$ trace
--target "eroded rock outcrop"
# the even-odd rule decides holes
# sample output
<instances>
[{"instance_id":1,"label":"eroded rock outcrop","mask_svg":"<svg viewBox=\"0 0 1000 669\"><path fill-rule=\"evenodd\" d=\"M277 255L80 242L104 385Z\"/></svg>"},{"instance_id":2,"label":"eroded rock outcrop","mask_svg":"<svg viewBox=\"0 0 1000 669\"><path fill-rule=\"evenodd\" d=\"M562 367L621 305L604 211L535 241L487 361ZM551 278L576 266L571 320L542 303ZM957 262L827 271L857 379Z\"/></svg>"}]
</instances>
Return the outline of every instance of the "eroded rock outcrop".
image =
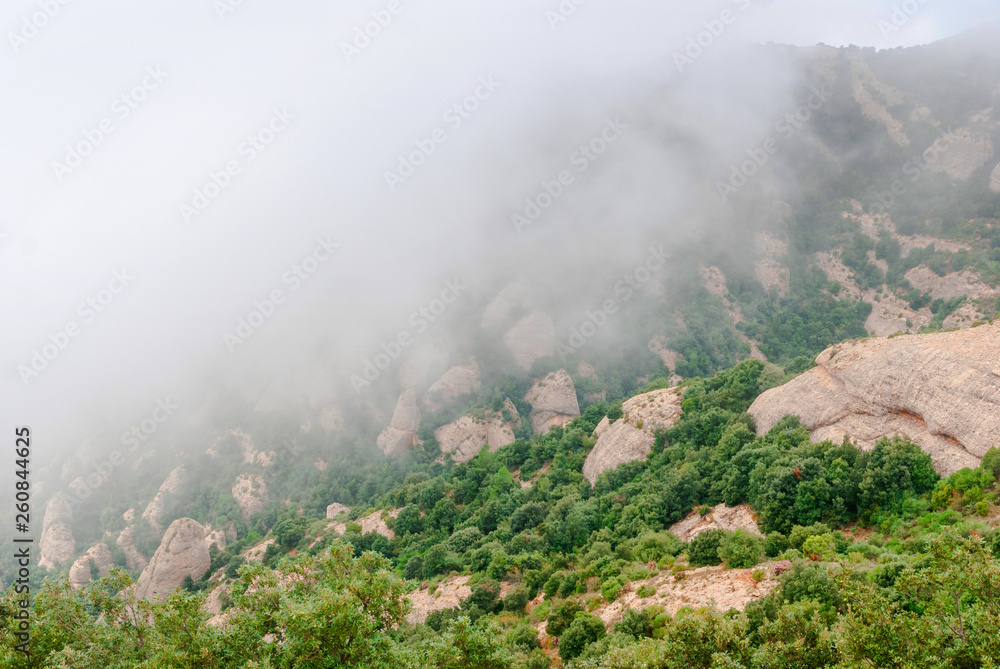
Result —
<instances>
[{"instance_id":1,"label":"eroded rock outcrop","mask_svg":"<svg viewBox=\"0 0 1000 669\"><path fill-rule=\"evenodd\" d=\"M39 546L40 554L38 564L43 567L51 569L60 564L68 563L75 555L75 540L71 527L73 514L69 499L64 493L59 492L50 499L46 506L43 521L42 531Z\"/></svg>"},{"instance_id":2,"label":"eroded rock outcrop","mask_svg":"<svg viewBox=\"0 0 1000 669\"><path fill-rule=\"evenodd\" d=\"M743 529L758 535L763 536L755 520L751 508L746 505L739 505L735 507L728 507L724 504L719 504L703 516L697 510L693 511L684 519L672 526L670 530L680 541L688 542L695 537L705 531L713 529L720 529L732 531Z\"/></svg>"},{"instance_id":3,"label":"eroded rock outcrop","mask_svg":"<svg viewBox=\"0 0 1000 669\"><path fill-rule=\"evenodd\" d=\"M185 578L189 576L194 580L199 580L209 568L211 562L208 548L205 542L205 528L191 518L181 518L170 524L159 547L140 576L136 588L136 597L151 600L157 599L161 601L174 589L183 585Z\"/></svg>"},{"instance_id":4,"label":"eroded rock outcrop","mask_svg":"<svg viewBox=\"0 0 1000 669\"><path fill-rule=\"evenodd\" d=\"M513 419L510 423L505 420L502 414L490 412L483 418L470 415L466 415L435 430L435 437L443 454L448 455L457 463L467 462L475 457L486 444L491 453L515 441L513 430L517 425L517 411L507 399L506 406Z\"/></svg>"},{"instance_id":5,"label":"eroded rock outcrop","mask_svg":"<svg viewBox=\"0 0 1000 669\"><path fill-rule=\"evenodd\" d=\"M423 624L431 613L452 608L457 608L463 600L471 595L471 588L467 585L472 576L456 576L439 583L433 594L426 588L422 588L408 594L406 598L410 600L412 607L406 618L407 622L416 625Z\"/></svg>"},{"instance_id":6,"label":"eroded rock outcrop","mask_svg":"<svg viewBox=\"0 0 1000 669\"><path fill-rule=\"evenodd\" d=\"M879 438L905 434L931 456L936 469L946 475L965 467L975 467L994 442L1000 426L1000 323L961 331L847 342L827 349L817 357L818 366L782 386L763 393L750 408L760 435L765 433L787 414L798 415L814 441L829 439L839 443L846 435L863 448L871 449Z\"/></svg>"},{"instance_id":7,"label":"eroded rock outcrop","mask_svg":"<svg viewBox=\"0 0 1000 669\"><path fill-rule=\"evenodd\" d=\"M133 534L135 529L134 525L130 525L123 530L119 535L116 542L122 549L125 555L127 569L134 571L140 571L144 569L149 562L149 558L140 552L134 545Z\"/></svg>"},{"instance_id":8,"label":"eroded rock outcrop","mask_svg":"<svg viewBox=\"0 0 1000 669\"><path fill-rule=\"evenodd\" d=\"M142 515L151 525L158 530L162 529L160 525L165 504L165 496L176 491L184 480L186 476L186 471L183 466L179 466L172 471L161 485L153 499L147 506Z\"/></svg>"},{"instance_id":9,"label":"eroded rock outcrop","mask_svg":"<svg viewBox=\"0 0 1000 669\"><path fill-rule=\"evenodd\" d=\"M432 412L451 403L459 398L479 390L481 386L479 365L474 360L467 364L455 366L446 371L442 376L429 387L424 398L424 405L427 410Z\"/></svg>"},{"instance_id":10,"label":"eroded rock outcrop","mask_svg":"<svg viewBox=\"0 0 1000 669\"><path fill-rule=\"evenodd\" d=\"M91 565L96 566L96 577L100 578L107 574L113 563L113 555L105 543L97 543L74 562L69 571L69 579L73 589L78 589L90 582L94 574Z\"/></svg>"},{"instance_id":11,"label":"eroded rock outcrop","mask_svg":"<svg viewBox=\"0 0 1000 669\"><path fill-rule=\"evenodd\" d=\"M415 390L409 389L402 393L398 399L390 424L382 432L377 439L377 445L389 457L405 455L411 447L417 443L417 432L420 422L420 414L417 406Z\"/></svg>"},{"instance_id":12,"label":"eroded rock outcrop","mask_svg":"<svg viewBox=\"0 0 1000 669\"><path fill-rule=\"evenodd\" d=\"M537 434L547 433L554 426L562 426L580 415L579 406L574 385L570 376L565 370L558 370L549 374L543 379L536 381L523 398L532 406L531 419L533 431Z\"/></svg>"},{"instance_id":13,"label":"eroded rock outcrop","mask_svg":"<svg viewBox=\"0 0 1000 669\"><path fill-rule=\"evenodd\" d=\"M582 470L584 477L593 484L604 471L612 470L624 463L644 459L649 455L655 442L656 430L668 429L674 425L681 414L681 397L676 388L668 388L654 391L633 397L622 405L623 417L609 424L607 417L599 423L594 433L599 439L586 458Z\"/></svg>"},{"instance_id":14,"label":"eroded rock outcrop","mask_svg":"<svg viewBox=\"0 0 1000 669\"><path fill-rule=\"evenodd\" d=\"M482 318L481 325L483 329L491 330L501 325L517 307L528 307L533 301L532 291L527 285L520 283L513 283L508 285L487 305Z\"/></svg>"},{"instance_id":15,"label":"eroded rock outcrop","mask_svg":"<svg viewBox=\"0 0 1000 669\"><path fill-rule=\"evenodd\" d=\"M247 523L253 515L261 510L268 501L268 489L264 481L260 476L249 473L243 473L236 480L232 487L231 492L241 509L242 520Z\"/></svg>"},{"instance_id":16,"label":"eroded rock outcrop","mask_svg":"<svg viewBox=\"0 0 1000 669\"><path fill-rule=\"evenodd\" d=\"M555 351L555 329L551 317L546 313L536 311L524 317L503 336L504 342L512 353L517 365L523 369L528 370L536 360L553 355Z\"/></svg>"},{"instance_id":17,"label":"eroded rock outcrop","mask_svg":"<svg viewBox=\"0 0 1000 669\"><path fill-rule=\"evenodd\" d=\"M341 516L350 514L351 508L337 502L329 505L326 510L326 519L335 519Z\"/></svg>"}]
</instances>

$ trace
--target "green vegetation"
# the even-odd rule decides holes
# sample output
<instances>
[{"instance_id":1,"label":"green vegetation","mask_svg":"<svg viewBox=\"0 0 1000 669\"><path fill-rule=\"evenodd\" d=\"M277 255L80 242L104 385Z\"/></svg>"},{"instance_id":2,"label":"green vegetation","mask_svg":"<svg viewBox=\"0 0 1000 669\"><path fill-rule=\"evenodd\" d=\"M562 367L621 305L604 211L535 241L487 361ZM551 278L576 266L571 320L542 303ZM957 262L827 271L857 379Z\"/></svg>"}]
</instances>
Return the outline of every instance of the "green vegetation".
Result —
<instances>
[{"instance_id":1,"label":"green vegetation","mask_svg":"<svg viewBox=\"0 0 1000 669\"><path fill-rule=\"evenodd\" d=\"M130 578L120 571L81 591L71 591L65 578L50 578L35 601L32 659L13 654L15 595L9 590L0 609L0 644L10 667L241 666L402 666L543 667L549 662L530 623L545 621L547 634L558 639L558 656L578 667L854 666L868 656L906 658L890 666L932 666L945 660L968 667L993 653L1000 595L991 588L1000 567L993 557L1000 535L978 520L992 512L1000 451L990 451L980 468L939 478L918 448L904 439L883 440L867 453L846 442L813 444L794 418L786 419L759 438L745 410L768 382L765 365L749 359L727 371L686 383L683 418L658 437L651 457L605 472L592 487L579 473L598 420L616 408L599 402L570 424L447 469L419 462L376 506L399 508L392 541L353 525L342 539L292 508L275 515L268 531L277 540L261 563L245 564L239 550L261 539L256 529L222 552L213 548L210 574L221 568L230 582L225 626L210 627L199 607L211 583L191 580L163 604L131 603L124 592ZM706 565L753 570L753 579L774 590L739 614L687 609L672 617L657 606L657 589L646 582L665 569L682 579L686 570ZM722 503L751 505L767 538L744 531L708 530L686 545L666 530L689 513ZM406 590L428 579L431 592L443 577L470 573L472 592L457 608L435 611L418 627L403 622ZM609 635L594 609L618 599L627 588L644 600L645 608L628 613ZM792 567L776 579L756 567L766 559L791 559ZM533 481L524 489L510 472ZM501 597L501 580L515 584ZM541 593L542 604L528 606Z\"/></svg>"}]
</instances>

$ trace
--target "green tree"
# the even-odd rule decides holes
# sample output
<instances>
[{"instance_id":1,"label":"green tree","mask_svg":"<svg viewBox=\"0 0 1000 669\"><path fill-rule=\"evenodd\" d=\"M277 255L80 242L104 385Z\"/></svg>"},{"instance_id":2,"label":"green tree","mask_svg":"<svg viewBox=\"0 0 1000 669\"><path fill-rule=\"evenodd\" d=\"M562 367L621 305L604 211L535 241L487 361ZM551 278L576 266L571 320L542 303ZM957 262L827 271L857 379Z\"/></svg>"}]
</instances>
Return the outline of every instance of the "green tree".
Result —
<instances>
[{"instance_id":1,"label":"green tree","mask_svg":"<svg viewBox=\"0 0 1000 669\"><path fill-rule=\"evenodd\" d=\"M559 642L559 655L565 661L571 660L581 654L588 644L599 640L605 636L606 632L603 621L595 616L587 614L581 614L574 618L572 624L561 634Z\"/></svg>"}]
</instances>

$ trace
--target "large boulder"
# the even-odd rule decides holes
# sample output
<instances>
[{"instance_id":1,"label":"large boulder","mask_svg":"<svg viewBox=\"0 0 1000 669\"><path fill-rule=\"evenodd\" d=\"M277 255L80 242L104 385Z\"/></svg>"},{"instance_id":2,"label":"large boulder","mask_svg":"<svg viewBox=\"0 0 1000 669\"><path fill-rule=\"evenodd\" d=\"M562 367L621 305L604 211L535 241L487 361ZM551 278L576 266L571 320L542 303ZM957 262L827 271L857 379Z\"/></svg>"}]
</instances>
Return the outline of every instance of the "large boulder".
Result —
<instances>
[{"instance_id":1,"label":"large boulder","mask_svg":"<svg viewBox=\"0 0 1000 669\"><path fill-rule=\"evenodd\" d=\"M649 455L655 442L655 432L672 427L681 415L681 395L675 387L653 391L635 396L622 404L623 417L610 424L606 416L594 431L598 440L586 459L582 470L585 478L593 484L604 471L612 470L624 463L644 459Z\"/></svg>"},{"instance_id":2,"label":"large boulder","mask_svg":"<svg viewBox=\"0 0 1000 669\"><path fill-rule=\"evenodd\" d=\"M512 353L517 365L523 369L530 369L534 361L553 355L555 351L555 329L551 318L548 314L536 311L526 316L516 323L504 336L504 342Z\"/></svg>"},{"instance_id":3,"label":"large boulder","mask_svg":"<svg viewBox=\"0 0 1000 669\"><path fill-rule=\"evenodd\" d=\"M159 546L137 582L136 594L137 598L162 601L171 591L183 585L185 578L189 576L194 580L199 580L209 568L211 561L205 539L205 528L193 519L181 518L170 524Z\"/></svg>"},{"instance_id":4,"label":"large boulder","mask_svg":"<svg viewBox=\"0 0 1000 669\"><path fill-rule=\"evenodd\" d=\"M408 389L401 394L397 401L390 425L385 428L377 439L377 446L388 456L401 456L408 452L411 447L417 443L417 432L420 422L420 415L414 390Z\"/></svg>"},{"instance_id":5,"label":"large boulder","mask_svg":"<svg viewBox=\"0 0 1000 669\"><path fill-rule=\"evenodd\" d=\"M467 364L455 366L446 371L442 376L429 387L424 398L424 405L427 410L433 412L451 403L461 397L472 393L480 389L481 385L479 365L474 360Z\"/></svg>"},{"instance_id":6,"label":"large boulder","mask_svg":"<svg viewBox=\"0 0 1000 669\"><path fill-rule=\"evenodd\" d=\"M110 550L105 543L98 543L93 546L83 555L74 562L69 571L69 579L73 589L78 589L90 582L94 571L92 567L96 567L97 579L105 576L114 563L113 556Z\"/></svg>"},{"instance_id":7,"label":"large boulder","mask_svg":"<svg viewBox=\"0 0 1000 669\"><path fill-rule=\"evenodd\" d=\"M72 508L68 497L60 491L50 499L46 506L44 515L39 547L40 554L38 564L43 567L51 569L59 565L68 563L75 555L75 540L71 525L73 518Z\"/></svg>"},{"instance_id":8,"label":"large boulder","mask_svg":"<svg viewBox=\"0 0 1000 669\"><path fill-rule=\"evenodd\" d=\"M532 428L536 434L547 433L553 426L562 426L580 415L579 406L573 381L566 370L558 370L549 374L543 379L536 381L523 398L532 406L531 418Z\"/></svg>"},{"instance_id":9,"label":"large boulder","mask_svg":"<svg viewBox=\"0 0 1000 669\"><path fill-rule=\"evenodd\" d=\"M829 440L840 442L848 436L865 449L873 448L879 438L906 435L932 457L935 468L946 476L964 467L975 467L1000 433L1000 323L962 331L851 341L829 348L817 357L817 366L784 385L763 393L748 410L756 422L758 434L765 434L786 414L798 415L814 441Z\"/></svg>"}]
</instances>

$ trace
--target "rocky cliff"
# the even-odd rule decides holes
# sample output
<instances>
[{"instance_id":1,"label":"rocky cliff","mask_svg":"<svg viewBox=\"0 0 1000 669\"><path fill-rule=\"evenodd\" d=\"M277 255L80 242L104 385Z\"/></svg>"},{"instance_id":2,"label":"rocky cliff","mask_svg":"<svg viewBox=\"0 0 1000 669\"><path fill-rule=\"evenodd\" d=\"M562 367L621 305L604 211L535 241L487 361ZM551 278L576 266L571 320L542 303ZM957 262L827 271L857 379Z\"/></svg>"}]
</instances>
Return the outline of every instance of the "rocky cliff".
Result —
<instances>
[{"instance_id":1,"label":"rocky cliff","mask_svg":"<svg viewBox=\"0 0 1000 669\"><path fill-rule=\"evenodd\" d=\"M174 589L181 586L188 575L194 580L198 580L205 574L211 563L208 546L204 540L206 535L205 528L193 519L181 518L170 524L159 547L142 573L137 583L136 597L141 598L162 600Z\"/></svg>"},{"instance_id":2,"label":"rocky cliff","mask_svg":"<svg viewBox=\"0 0 1000 669\"><path fill-rule=\"evenodd\" d=\"M988 449L996 444L995 436L1000 428L1000 323L960 331L852 341L833 346L817 356L818 366L780 387L764 392L748 410L755 419L759 435L765 433L787 414L799 416L815 442L828 439L839 442L847 435L863 448L872 448L878 439L898 434L907 436L932 457L935 468L944 475L965 467L975 467Z\"/></svg>"},{"instance_id":3,"label":"rocky cliff","mask_svg":"<svg viewBox=\"0 0 1000 669\"><path fill-rule=\"evenodd\" d=\"M593 432L599 438L583 464L583 476L593 484L604 471L613 469L626 462L644 459L649 455L654 444L656 430L671 428L681 415L681 396L675 387L653 391L635 396L622 405L623 416L612 424L605 417Z\"/></svg>"}]
</instances>

